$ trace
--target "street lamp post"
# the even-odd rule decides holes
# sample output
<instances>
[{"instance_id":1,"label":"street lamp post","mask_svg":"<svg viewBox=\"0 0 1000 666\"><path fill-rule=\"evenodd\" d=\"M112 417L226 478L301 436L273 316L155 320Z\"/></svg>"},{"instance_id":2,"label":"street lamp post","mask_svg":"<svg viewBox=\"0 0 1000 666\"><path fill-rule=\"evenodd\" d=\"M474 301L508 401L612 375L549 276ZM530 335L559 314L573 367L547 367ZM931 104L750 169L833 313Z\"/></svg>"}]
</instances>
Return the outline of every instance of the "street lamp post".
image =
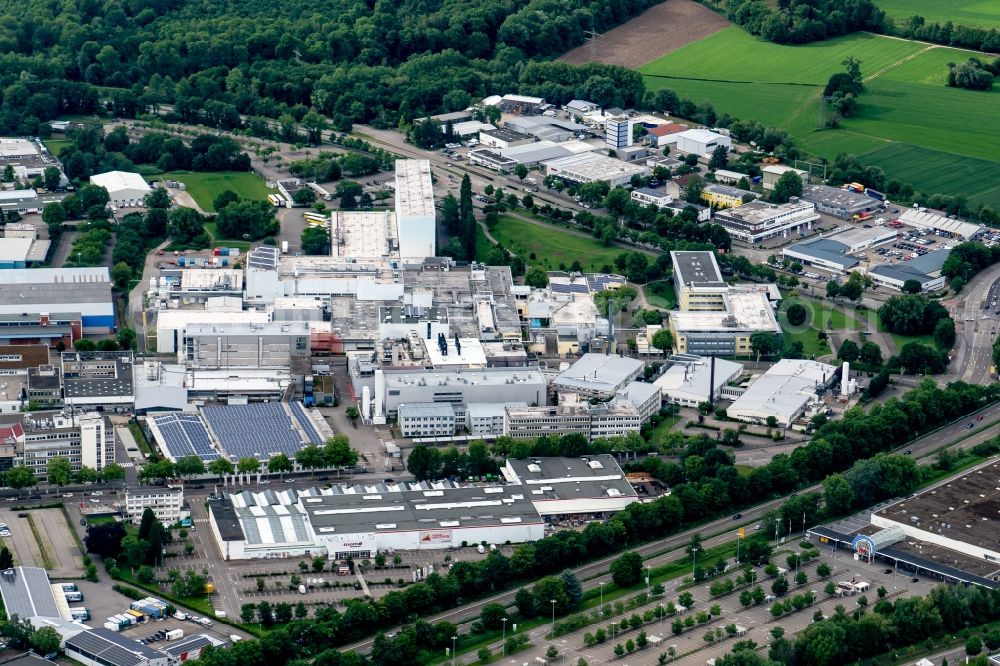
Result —
<instances>
[{"instance_id":1,"label":"street lamp post","mask_svg":"<svg viewBox=\"0 0 1000 666\"><path fill-rule=\"evenodd\" d=\"M501 621L503 626L502 643L502 656L505 656L505 647L506 624L509 618L504 617Z\"/></svg>"},{"instance_id":2,"label":"street lamp post","mask_svg":"<svg viewBox=\"0 0 1000 666\"><path fill-rule=\"evenodd\" d=\"M555 637L554 628L554 616L556 600L552 599L551 601L552 617L552 623L551 636L554 640Z\"/></svg>"},{"instance_id":3,"label":"street lamp post","mask_svg":"<svg viewBox=\"0 0 1000 666\"><path fill-rule=\"evenodd\" d=\"M692 550L693 559L692 570L692 579L694 579L695 575L696 564L697 558L697 552L701 549L698 547L693 547Z\"/></svg>"},{"instance_id":4,"label":"street lamp post","mask_svg":"<svg viewBox=\"0 0 1000 666\"><path fill-rule=\"evenodd\" d=\"M451 638L452 642L452 649L451 660L452 666L455 666L455 660L456 644L457 636L453 635Z\"/></svg>"},{"instance_id":5,"label":"street lamp post","mask_svg":"<svg viewBox=\"0 0 1000 666\"><path fill-rule=\"evenodd\" d=\"M605 585L605 581L600 581L599 583L600 595L600 604L601 610L603 613L603 586Z\"/></svg>"},{"instance_id":6,"label":"street lamp post","mask_svg":"<svg viewBox=\"0 0 1000 666\"><path fill-rule=\"evenodd\" d=\"M659 603L660 625L660 633L661 639L663 636L663 619L665 612L664 604L661 602Z\"/></svg>"}]
</instances>

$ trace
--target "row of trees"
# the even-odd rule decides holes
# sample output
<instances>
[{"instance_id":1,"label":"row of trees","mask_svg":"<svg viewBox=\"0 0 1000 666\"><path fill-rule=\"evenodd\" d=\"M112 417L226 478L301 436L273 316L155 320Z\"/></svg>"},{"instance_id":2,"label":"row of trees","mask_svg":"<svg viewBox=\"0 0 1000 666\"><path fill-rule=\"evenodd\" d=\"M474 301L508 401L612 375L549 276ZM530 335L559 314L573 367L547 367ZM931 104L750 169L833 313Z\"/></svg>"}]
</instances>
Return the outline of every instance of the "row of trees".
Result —
<instances>
[{"instance_id":1,"label":"row of trees","mask_svg":"<svg viewBox=\"0 0 1000 666\"><path fill-rule=\"evenodd\" d=\"M870 0L783 0L775 6L762 0L729 0L726 12L727 18L752 33L772 42L792 44L808 43L858 31L882 32L886 23L885 14Z\"/></svg>"}]
</instances>

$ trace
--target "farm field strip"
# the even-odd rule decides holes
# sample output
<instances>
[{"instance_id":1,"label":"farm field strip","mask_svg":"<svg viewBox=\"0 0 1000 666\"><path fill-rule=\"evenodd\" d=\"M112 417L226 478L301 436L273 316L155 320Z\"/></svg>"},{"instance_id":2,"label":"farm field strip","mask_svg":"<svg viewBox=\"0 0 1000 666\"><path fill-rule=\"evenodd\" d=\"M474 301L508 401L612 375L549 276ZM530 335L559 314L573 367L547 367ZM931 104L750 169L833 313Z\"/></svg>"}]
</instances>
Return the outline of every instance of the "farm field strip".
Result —
<instances>
[{"instance_id":1,"label":"farm field strip","mask_svg":"<svg viewBox=\"0 0 1000 666\"><path fill-rule=\"evenodd\" d=\"M877 0L876 5L899 23L917 15L924 17L927 22L937 22L943 24L950 21L956 26L961 25L986 28L1000 28L1000 0L949 0L945 3L941 0Z\"/></svg>"}]
</instances>

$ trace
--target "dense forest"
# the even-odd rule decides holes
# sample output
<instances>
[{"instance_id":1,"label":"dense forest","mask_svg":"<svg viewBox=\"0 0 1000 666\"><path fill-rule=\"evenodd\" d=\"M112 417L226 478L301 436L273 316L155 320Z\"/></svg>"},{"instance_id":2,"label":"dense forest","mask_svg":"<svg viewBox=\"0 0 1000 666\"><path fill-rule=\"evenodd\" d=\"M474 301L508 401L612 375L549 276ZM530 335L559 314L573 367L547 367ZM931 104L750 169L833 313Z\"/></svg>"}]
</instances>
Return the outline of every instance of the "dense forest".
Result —
<instances>
[{"instance_id":1,"label":"dense forest","mask_svg":"<svg viewBox=\"0 0 1000 666\"><path fill-rule=\"evenodd\" d=\"M885 14L870 0L778 0L777 4L761 0L729 0L724 7L727 18L753 34L775 43L800 44L863 30L881 32L886 24Z\"/></svg>"},{"instance_id":2,"label":"dense forest","mask_svg":"<svg viewBox=\"0 0 1000 666\"><path fill-rule=\"evenodd\" d=\"M352 121L378 122L386 126L434 111L464 109L472 99L511 89L522 75L531 75L530 58L557 55L582 42L588 30L605 31L655 4L655 0L596 0L584 4L563 0L488 0L471 4L462 0L385 1L339 0L288 0L279 6L268 0L213 2L206 0L29 1L5 4L0 23L0 131L36 135L41 123L63 114L90 114L106 99L118 115L129 116L168 103L187 119L206 114L222 123L238 114L275 119L287 114L300 122L310 107L331 117L336 128L347 129ZM594 70L591 87L610 103L622 102L613 78ZM575 85L577 81L542 81L535 77L528 86Z\"/></svg>"}]
</instances>

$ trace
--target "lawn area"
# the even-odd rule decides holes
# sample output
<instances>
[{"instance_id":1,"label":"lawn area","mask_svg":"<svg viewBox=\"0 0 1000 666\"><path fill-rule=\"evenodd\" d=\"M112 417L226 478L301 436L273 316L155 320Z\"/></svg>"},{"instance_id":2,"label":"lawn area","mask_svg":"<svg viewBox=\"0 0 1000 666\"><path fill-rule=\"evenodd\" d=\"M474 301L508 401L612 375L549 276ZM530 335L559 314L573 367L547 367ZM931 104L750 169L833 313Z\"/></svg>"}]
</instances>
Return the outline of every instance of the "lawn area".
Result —
<instances>
[{"instance_id":1,"label":"lawn area","mask_svg":"<svg viewBox=\"0 0 1000 666\"><path fill-rule=\"evenodd\" d=\"M923 16L928 23L935 22L943 24L951 20L956 26L961 25L988 28L1000 28L1000 0L950 0L946 3L939 0L876 0L877 6L900 23L915 15Z\"/></svg>"},{"instance_id":2,"label":"lawn area","mask_svg":"<svg viewBox=\"0 0 1000 666\"><path fill-rule=\"evenodd\" d=\"M604 265L614 265L614 258L626 251L621 248L605 246L597 240L567 232L567 230L553 226L535 224L502 214L498 223L490 232L510 251L524 258L525 262L530 265L538 265L548 270L566 270L575 261L580 260L584 271L600 271Z\"/></svg>"},{"instance_id":3,"label":"lawn area","mask_svg":"<svg viewBox=\"0 0 1000 666\"><path fill-rule=\"evenodd\" d=\"M892 333L891 336L897 348L897 351L901 349L903 345L912 342L922 343L932 348L937 348L933 335L925 335L909 336Z\"/></svg>"},{"instance_id":4,"label":"lawn area","mask_svg":"<svg viewBox=\"0 0 1000 666\"><path fill-rule=\"evenodd\" d=\"M61 150L66 147L70 146L73 142L67 139L49 139L42 142L51 155L58 157Z\"/></svg>"},{"instance_id":5,"label":"lawn area","mask_svg":"<svg viewBox=\"0 0 1000 666\"><path fill-rule=\"evenodd\" d=\"M247 199L266 199L267 195L277 191L267 189L264 182L260 177L248 172L169 172L162 175L161 180L176 180L184 183L187 191L201 208L207 212L214 212L213 201L218 194L227 189L232 190L241 197Z\"/></svg>"},{"instance_id":6,"label":"lawn area","mask_svg":"<svg viewBox=\"0 0 1000 666\"><path fill-rule=\"evenodd\" d=\"M860 33L800 46L779 45L762 41L733 26L640 67L649 89L670 88L698 103L709 100L718 112L786 129L811 154L828 160L843 152L860 155L865 163L882 167L890 178L905 182L926 193L963 194L972 202L1000 206L1000 133L992 131L1000 114L1000 88L985 93L945 87L948 62L962 62L977 53ZM842 60L851 54L861 60L863 74L876 77L866 82L857 117L842 120L840 129L818 129L818 96L829 75L842 69ZM970 14L990 14L1000 26L1000 0L958 3ZM942 7L927 0L885 0L893 5L938 8L939 14L960 23L948 4Z\"/></svg>"},{"instance_id":7,"label":"lawn area","mask_svg":"<svg viewBox=\"0 0 1000 666\"><path fill-rule=\"evenodd\" d=\"M669 310L677 309L677 300L672 280L662 280L647 284L645 288L648 302L653 306Z\"/></svg>"},{"instance_id":8,"label":"lawn area","mask_svg":"<svg viewBox=\"0 0 1000 666\"><path fill-rule=\"evenodd\" d=\"M801 341L805 357L818 357L830 353L828 342L819 340L817 332L823 328L834 329L841 329L846 328L848 319L842 311L822 307L822 303L813 299L801 298L783 300L777 318L782 330L783 340L785 344ZM794 327L789 324L786 314L788 307L795 303L803 304L810 312L805 323L800 326Z\"/></svg>"},{"instance_id":9,"label":"lawn area","mask_svg":"<svg viewBox=\"0 0 1000 666\"><path fill-rule=\"evenodd\" d=\"M247 252L249 249L251 244L246 241L240 240L222 239L218 238L218 234L217 225L213 222L209 222L204 225L205 229L213 239L215 245L223 245L226 247L232 247L239 248L241 252Z\"/></svg>"}]
</instances>

